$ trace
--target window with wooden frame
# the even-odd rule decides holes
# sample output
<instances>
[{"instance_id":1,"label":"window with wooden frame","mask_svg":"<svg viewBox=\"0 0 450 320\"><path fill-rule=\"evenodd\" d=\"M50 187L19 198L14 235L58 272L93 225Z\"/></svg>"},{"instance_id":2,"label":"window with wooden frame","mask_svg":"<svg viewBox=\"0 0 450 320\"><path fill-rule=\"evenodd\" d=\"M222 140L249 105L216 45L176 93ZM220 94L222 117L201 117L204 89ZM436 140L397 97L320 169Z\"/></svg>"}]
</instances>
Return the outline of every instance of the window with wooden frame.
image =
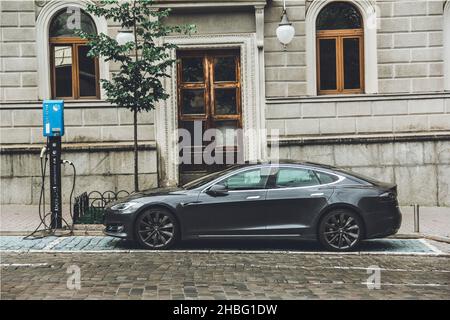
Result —
<instances>
[{"instance_id":1,"label":"window with wooden frame","mask_svg":"<svg viewBox=\"0 0 450 320\"><path fill-rule=\"evenodd\" d=\"M50 25L49 34L49 38L51 69L51 77L52 97L60 99L98 99L100 96L98 59L94 58L88 57L89 48L86 41L77 36L75 32L77 27L90 34L97 33L94 22L89 15L82 11L80 13L80 26L71 27L70 21L73 20L72 13L64 9L58 12L52 20Z\"/></svg>"},{"instance_id":2,"label":"window with wooden frame","mask_svg":"<svg viewBox=\"0 0 450 320\"><path fill-rule=\"evenodd\" d=\"M332 2L323 8L319 14L316 23L316 40L317 46L316 50L317 72L317 80L318 94L355 94L364 92L364 34L362 17L357 9L351 4L347 2Z\"/></svg>"},{"instance_id":3,"label":"window with wooden frame","mask_svg":"<svg viewBox=\"0 0 450 320\"><path fill-rule=\"evenodd\" d=\"M195 122L201 123L202 134L209 129L217 129L222 133L215 139L216 145L215 152L223 152L224 157L229 152L236 152L236 141L233 140L233 146L226 146L231 140L228 135L238 128L242 128L241 95L240 55L239 50L225 50L185 51L179 51L177 55L178 76L178 107L179 127L186 129L191 133L191 137L194 137L194 130ZM195 140L192 154L202 152L205 146L204 140L200 145L195 145ZM201 169L198 165L197 168L190 167L185 170L196 170Z\"/></svg>"}]
</instances>

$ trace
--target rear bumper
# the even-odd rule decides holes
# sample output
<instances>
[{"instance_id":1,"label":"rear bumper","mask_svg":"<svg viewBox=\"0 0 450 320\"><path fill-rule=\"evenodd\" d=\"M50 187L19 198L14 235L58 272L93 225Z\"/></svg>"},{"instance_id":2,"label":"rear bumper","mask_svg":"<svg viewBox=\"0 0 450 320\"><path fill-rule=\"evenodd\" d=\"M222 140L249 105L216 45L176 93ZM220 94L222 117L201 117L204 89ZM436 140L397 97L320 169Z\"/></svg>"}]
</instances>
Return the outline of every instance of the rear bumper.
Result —
<instances>
[{"instance_id":1,"label":"rear bumper","mask_svg":"<svg viewBox=\"0 0 450 320\"><path fill-rule=\"evenodd\" d=\"M134 239L133 224L134 218L134 214L118 214L112 211L107 210L105 213L104 218L103 224L105 225L105 229L103 231L104 234L110 236L125 239L132 240Z\"/></svg>"},{"instance_id":2,"label":"rear bumper","mask_svg":"<svg viewBox=\"0 0 450 320\"><path fill-rule=\"evenodd\" d=\"M367 226L366 235L366 239L385 237L396 234L400 228L402 220L402 215L400 210L398 206L393 206L390 210L386 211L378 212L371 213L367 219L366 226Z\"/></svg>"}]
</instances>

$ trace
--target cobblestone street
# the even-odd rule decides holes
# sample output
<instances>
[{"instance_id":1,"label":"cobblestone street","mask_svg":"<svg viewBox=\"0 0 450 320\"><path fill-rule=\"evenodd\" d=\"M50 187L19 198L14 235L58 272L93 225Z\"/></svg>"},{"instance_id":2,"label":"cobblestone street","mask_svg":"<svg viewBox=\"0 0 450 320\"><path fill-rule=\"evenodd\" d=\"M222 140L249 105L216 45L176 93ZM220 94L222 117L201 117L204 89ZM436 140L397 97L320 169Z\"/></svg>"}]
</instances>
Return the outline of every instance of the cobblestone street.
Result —
<instances>
[{"instance_id":1,"label":"cobblestone street","mask_svg":"<svg viewBox=\"0 0 450 320\"><path fill-rule=\"evenodd\" d=\"M280 251L265 247L265 251L249 250L258 244L250 244L240 251L233 250L236 244L228 244L228 250L199 250L199 245L186 244L177 250L164 252L136 251L131 247L120 248L103 252L98 250L101 240L87 237L59 238L74 242L90 241L83 249L64 251L61 242L55 243L55 239L45 239L47 244L39 248L14 250L13 242L19 240L12 237L3 237L1 257L1 299L203 299L411 299L450 299L450 261L448 256L433 251L431 246L420 240L385 240L379 243L367 243L362 247L367 251L347 254L333 254L317 251L315 244L303 244L294 251L291 243L280 243L278 249L284 246L286 250ZM369 275L368 268L380 267L381 289L368 289ZM69 290L67 284L74 266L80 270L80 290ZM385 252L380 252L375 249L385 247ZM105 243L112 240L103 236ZM215 248L225 245L218 243ZM392 242L390 249L386 250Z\"/></svg>"}]
</instances>

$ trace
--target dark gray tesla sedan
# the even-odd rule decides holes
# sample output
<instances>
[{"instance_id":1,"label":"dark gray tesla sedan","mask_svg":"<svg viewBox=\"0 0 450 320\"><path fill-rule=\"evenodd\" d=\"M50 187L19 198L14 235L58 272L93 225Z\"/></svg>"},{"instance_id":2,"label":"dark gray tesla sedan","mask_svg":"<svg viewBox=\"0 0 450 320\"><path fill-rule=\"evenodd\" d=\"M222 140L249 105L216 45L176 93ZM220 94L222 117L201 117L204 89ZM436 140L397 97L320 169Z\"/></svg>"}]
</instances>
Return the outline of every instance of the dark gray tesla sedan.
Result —
<instances>
[{"instance_id":1,"label":"dark gray tesla sedan","mask_svg":"<svg viewBox=\"0 0 450 320\"><path fill-rule=\"evenodd\" d=\"M126 198L107 206L104 220L105 234L137 241L144 247L150 249L167 249L180 240L195 239L292 239L319 240L327 250L342 251L354 249L361 240L388 236L396 233L402 222L397 200L397 189L395 184L384 183L353 173L333 167L305 162L292 162L285 161L278 163L266 163L239 165L206 176L178 188L158 189L133 194Z\"/></svg>"}]
</instances>

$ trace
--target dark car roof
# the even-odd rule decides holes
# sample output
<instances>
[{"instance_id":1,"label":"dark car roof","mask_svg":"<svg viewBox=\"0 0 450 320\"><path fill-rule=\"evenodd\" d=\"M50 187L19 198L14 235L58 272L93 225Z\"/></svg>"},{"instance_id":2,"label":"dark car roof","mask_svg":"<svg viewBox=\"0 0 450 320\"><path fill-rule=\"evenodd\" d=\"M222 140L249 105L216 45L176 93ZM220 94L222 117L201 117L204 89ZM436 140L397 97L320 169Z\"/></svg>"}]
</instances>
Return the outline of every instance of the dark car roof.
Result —
<instances>
[{"instance_id":1,"label":"dark car roof","mask_svg":"<svg viewBox=\"0 0 450 320\"><path fill-rule=\"evenodd\" d=\"M242 166L250 165L279 164L290 164L305 165L315 167L319 167L329 169L336 169L336 168L330 165L313 162L300 160L282 159L281 159L277 161L267 161L247 162ZM239 165L236 166L239 167Z\"/></svg>"},{"instance_id":2,"label":"dark car roof","mask_svg":"<svg viewBox=\"0 0 450 320\"><path fill-rule=\"evenodd\" d=\"M312 162L308 161L296 160L285 159L281 159L277 161L247 161L241 164L232 165L227 168L227 170L237 170L243 168L254 166L267 165L271 165L276 164L281 165L285 164L290 165L298 165L307 166L313 169L323 169L328 171L331 173L340 175L350 179L351 180L358 182L368 183L377 186L386 186L390 187L395 186L395 184L389 183L385 183L359 173L354 172L346 169L340 168L330 165Z\"/></svg>"},{"instance_id":3,"label":"dark car roof","mask_svg":"<svg viewBox=\"0 0 450 320\"><path fill-rule=\"evenodd\" d=\"M377 180L371 177L351 171L352 170L347 170L330 165L318 163L308 161L285 159L281 159L277 161L272 161L258 162L248 163L248 165L261 165L268 164L266 165L275 164L291 164L308 166L314 168L329 170L344 176L362 181L368 182L375 185L385 185L386 183Z\"/></svg>"}]
</instances>

